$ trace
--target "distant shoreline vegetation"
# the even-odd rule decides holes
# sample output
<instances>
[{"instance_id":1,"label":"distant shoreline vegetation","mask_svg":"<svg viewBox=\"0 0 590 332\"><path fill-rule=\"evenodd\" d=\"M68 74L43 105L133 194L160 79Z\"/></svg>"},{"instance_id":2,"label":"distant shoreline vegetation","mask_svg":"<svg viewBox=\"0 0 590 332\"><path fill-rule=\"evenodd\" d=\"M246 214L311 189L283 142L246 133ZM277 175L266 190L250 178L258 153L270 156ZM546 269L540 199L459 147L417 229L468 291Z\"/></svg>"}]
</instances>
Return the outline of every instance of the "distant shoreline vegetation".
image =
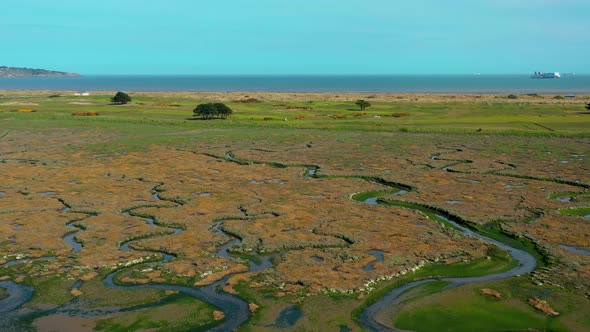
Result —
<instances>
[{"instance_id":1,"label":"distant shoreline vegetation","mask_svg":"<svg viewBox=\"0 0 590 332\"><path fill-rule=\"evenodd\" d=\"M42 69L27 68L21 67L14 67L0 66L0 78L6 78L45 77L80 77L81 75L76 73L62 72L58 71L54 71Z\"/></svg>"}]
</instances>

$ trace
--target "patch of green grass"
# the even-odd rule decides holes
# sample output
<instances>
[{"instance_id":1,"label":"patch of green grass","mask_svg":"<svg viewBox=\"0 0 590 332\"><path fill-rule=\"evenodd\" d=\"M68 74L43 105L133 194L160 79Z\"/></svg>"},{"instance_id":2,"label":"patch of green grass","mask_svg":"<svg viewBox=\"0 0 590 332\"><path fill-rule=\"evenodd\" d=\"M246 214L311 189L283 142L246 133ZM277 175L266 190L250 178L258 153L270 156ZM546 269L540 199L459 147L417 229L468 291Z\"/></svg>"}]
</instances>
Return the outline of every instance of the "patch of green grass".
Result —
<instances>
[{"instance_id":1,"label":"patch of green grass","mask_svg":"<svg viewBox=\"0 0 590 332\"><path fill-rule=\"evenodd\" d=\"M249 282L240 282L235 288L243 299L250 303L255 303L260 306L250 317L247 323L238 329L243 332L278 330L271 327L281 310L287 306L297 303L299 308L304 312L303 317L297 321L296 326L287 330L294 331L336 331L342 326L346 326L353 327L354 323L350 313L358 304L359 301L355 298L345 297L335 297L328 295L318 294L311 296L305 296L306 291L302 291L295 294L289 294L280 298L274 297L278 290L266 287L256 288L249 287Z\"/></svg>"},{"instance_id":2,"label":"patch of green grass","mask_svg":"<svg viewBox=\"0 0 590 332\"><path fill-rule=\"evenodd\" d=\"M489 259L485 258L480 258L465 262L460 262L452 264L440 264L428 265L423 268L422 274L435 277L468 277L481 276L493 273L497 273L509 270L516 266L517 262L513 260L509 257L493 257Z\"/></svg>"},{"instance_id":3,"label":"patch of green grass","mask_svg":"<svg viewBox=\"0 0 590 332\"><path fill-rule=\"evenodd\" d=\"M363 202L368 199L370 198L382 196L394 193L400 190L388 190L386 191L371 191L358 193L353 195L352 199L356 201Z\"/></svg>"},{"instance_id":4,"label":"patch of green grass","mask_svg":"<svg viewBox=\"0 0 590 332\"><path fill-rule=\"evenodd\" d=\"M585 331L590 329L590 308L589 301L583 294L545 285L540 286L532 284L528 277L520 277L469 285L444 291L427 297L423 296L417 296L405 299L400 310L394 313L393 321L396 327L422 331L510 331L531 328L549 331ZM546 300L560 315L556 317L549 317L534 309L526 301L534 297ZM484 288L490 288L499 292L503 297L499 300L488 296L484 296L479 291ZM410 296L414 295L408 292Z\"/></svg>"},{"instance_id":5,"label":"patch of green grass","mask_svg":"<svg viewBox=\"0 0 590 332\"><path fill-rule=\"evenodd\" d=\"M139 305L156 302L166 296L164 290L148 289L133 290L119 289L110 289L105 287L102 281L102 278L97 277L84 283L80 289L83 293L81 297L84 300L91 302L91 306L95 307L114 306L128 306Z\"/></svg>"},{"instance_id":6,"label":"patch of green grass","mask_svg":"<svg viewBox=\"0 0 590 332\"><path fill-rule=\"evenodd\" d=\"M552 193L547 197L550 199L556 199L562 197L574 197L581 196L589 194L588 192L584 191L582 192L556 192Z\"/></svg>"},{"instance_id":7,"label":"patch of green grass","mask_svg":"<svg viewBox=\"0 0 590 332\"><path fill-rule=\"evenodd\" d=\"M283 303L284 298L278 301L273 297L277 290L269 288L252 288L248 286L248 283L243 281L234 286L234 288L243 299L250 303L255 303L260 306L255 313L251 314L247 322L240 329L240 331L255 331L254 327L261 322L265 315L267 309L273 309L275 306L278 307Z\"/></svg>"},{"instance_id":8,"label":"patch of green grass","mask_svg":"<svg viewBox=\"0 0 590 332\"><path fill-rule=\"evenodd\" d=\"M505 252L502 251L497 254L495 254L488 259L484 258L477 259L466 262L461 262L450 264L429 264L418 270L407 274L397 279L393 283L383 286L379 289L371 293L364 303L353 311L353 316L356 317L368 306L382 297L391 290L416 280L434 277L470 277L481 276L508 270L515 266L516 262ZM436 290L437 281L433 287L432 290Z\"/></svg>"},{"instance_id":9,"label":"patch of green grass","mask_svg":"<svg viewBox=\"0 0 590 332\"><path fill-rule=\"evenodd\" d=\"M111 318L102 319L97 322L96 330L101 331L125 332L129 331L148 330L152 330L163 332L170 331L205 331L211 328L214 324L212 317L212 308L203 302L190 297L180 297L174 302L147 309L142 309L117 315Z\"/></svg>"},{"instance_id":10,"label":"patch of green grass","mask_svg":"<svg viewBox=\"0 0 590 332\"><path fill-rule=\"evenodd\" d=\"M535 257L538 267L542 267L551 265L550 258L546 252L540 250L538 247L525 237L521 237L517 238L507 233L501 229L499 224L494 222L481 225L474 226L479 233L483 235L501 242L518 249L526 251Z\"/></svg>"},{"instance_id":11,"label":"patch of green grass","mask_svg":"<svg viewBox=\"0 0 590 332\"><path fill-rule=\"evenodd\" d=\"M571 208L559 209L560 213L567 215L576 216L580 216L585 218L589 218L585 216L590 216L590 207L581 207L577 208Z\"/></svg>"},{"instance_id":12,"label":"patch of green grass","mask_svg":"<svg viewBox=\"0 0 590 332\"><path fill-rule=\"evenodd\" d=\"M56 305L62 305L73 298L69 290L75 281L69 280L67 278L58 276L48 276L44 277L34 278L30 279L30 286L34 288L35 291L31 302L27 303L27 306L36 306L45 304Z\"/></svg>"},{"instance_id":13,"label":"patch of green grass","mask_svg":"<svg viewBox=\"0 0 590 332\"><path fill-rule=\"evenodd\" d=\"M404 302L413 301L439 292L443 290L446 286L451 283L445 281L439 280L435 281L429 282L410 289L403 293L402 296L404 296Z\"/></svg>"},{"instance_id":14,"label":"patch of green grass","mask_svg":"<svg viewBox=\"0 0 590 332\"><path fill-rule=\"evenodd\" d=\"M425 304L413 309L400 312L394 319L394 326L398 328L424 332L454 331L458 332L487 331L504 331L534 328L555 331L568 331L558 324L552 324L552 320L535 314L529 310L515 307L499 301L479 296L470 296L468 297L456 297L450 302Z\"/></svg>"}]
</instances>

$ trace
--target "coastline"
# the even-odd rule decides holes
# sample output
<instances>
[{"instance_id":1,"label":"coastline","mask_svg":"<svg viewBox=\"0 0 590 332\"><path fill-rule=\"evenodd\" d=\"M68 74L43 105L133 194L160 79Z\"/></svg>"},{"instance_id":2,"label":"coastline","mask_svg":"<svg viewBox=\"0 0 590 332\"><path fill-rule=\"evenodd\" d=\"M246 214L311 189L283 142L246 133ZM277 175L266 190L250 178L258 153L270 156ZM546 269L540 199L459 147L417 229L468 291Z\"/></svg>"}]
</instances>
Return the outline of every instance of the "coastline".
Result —
<instances>
[{"instance_id":1,"label":"coastline","mask_svg":"<svg viewBox=\"0 0 590 332\"><path fill-rule=\"evenodd\" d=\"M510 93L481 94L477 93L355 93L347 92L339 93L317 92L250 92L246 91L240 92L193 92L159 91L148 92L142 91L125 91L138 97L153 97L173 99L211 100L225 102L238 101L250 98L269 101L288 102L302 102L314 101L353 102L359 99L364 99L370 102L399 103L515 103L563 104L567 105L584 104L590 100L590 93L584 94L576 94L575 98L564 98L563 94L557 93L531 94L520 94L514 93L515 97L509 98ZM0 100L5 96L10 97L33 98L46 97L53 94L60 95L64 97L76 97L82 99L98 95L111 95L117 92L116 90L106 91L87 91L91 96L74 96L79 91L67 90L0 90Z\"/></svg>"},{"instance_id":2,"label":"coastline","mask_svg":"<svg viewBox=\"0 0 590 332\"><path fill-rule=\"evenodd\" d=\"M188 92L251 92L304 93L387 93L493 94L557 93L562 94L590 94L590 75L582 75L570 76L559 79L531 79L530 75L520 75L342 75L338 76L320 75L262 75L258 76L238 75L213 76L201 75L163 75L159 76L119 75L94 75L75 77L60 77L14 78L0 79L0 90L20 90L103 91L119 90L148 92L165 91Z\"/></svg>"}]
</instances>

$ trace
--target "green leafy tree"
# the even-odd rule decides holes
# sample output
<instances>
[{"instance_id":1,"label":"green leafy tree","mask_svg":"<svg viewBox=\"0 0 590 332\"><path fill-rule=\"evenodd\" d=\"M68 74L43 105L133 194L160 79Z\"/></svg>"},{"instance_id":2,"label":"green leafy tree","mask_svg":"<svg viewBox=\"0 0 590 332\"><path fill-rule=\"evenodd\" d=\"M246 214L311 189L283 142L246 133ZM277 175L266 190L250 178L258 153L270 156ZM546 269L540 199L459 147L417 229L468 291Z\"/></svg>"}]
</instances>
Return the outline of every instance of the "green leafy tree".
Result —
<instances>
[{"instance_id":1,"label":"green leafy tree","mask_svg":"<svg viewBox=\"0 0 590 332\"><path fill-rule=\"evenodd\" d=\"M233 110L226 105L222 103L215 103L214 105L217 111L217 115L222 118L225 119L233 113Z\"/></svg>"},{"instance_id":2,"label":"green leafy tree","mask_svg":"<svg viewBox=\"0 0 590 332\"><path fill-rule=\"evenodd\" d=\"M222 103L206 103L204 104L199 104L193 111L194 116L200 117L203 119L221 118L225 119L234 112L232 109Z\"/></svg>"},{"instance_id":3,"label":"green leafy tree","mask_svg":"<svg viewBox=\"0 0 590 332\"><path fill-rule=\"evenodd\" d=\"M211 119L214 115L216 112L216 108L210 103L206 103L208 104L199 104L193 111L194 115L197 116L201 117L203 119Z\"/></svg>"},{"instance_id":4,"label":"green leafy tree","mask_svg":"<svg viewBox=\"0 0 590 332\"><path fill-rule=\"evenodd\" d=\"M586 109L590 110L590 104L589 102L586 106Z\"/></svg>"},{"instance_id":5,"label":"green leafy tree","mask_svg":"<svg viewBox=\"0 0 590 332\"><path fill-rule=\"evenodd\" d=\"M372 106L371 105L368 101L361 99L360 99L355 102L355 103L358 107L359 105L360 110L363 111L368 107Z\"/></svg>"},{"instance_id":6,"label":"green leafy tree","mask_svg":"<svg viewBox=\"0 0 590 332\"><path fill-rule=\"evenodd\" d=\"M127 104L127 103L132 101L131 97L127 94L123 92L119 91L111 99L112 103L115 104Z\"/></svg>"}]
</instances>

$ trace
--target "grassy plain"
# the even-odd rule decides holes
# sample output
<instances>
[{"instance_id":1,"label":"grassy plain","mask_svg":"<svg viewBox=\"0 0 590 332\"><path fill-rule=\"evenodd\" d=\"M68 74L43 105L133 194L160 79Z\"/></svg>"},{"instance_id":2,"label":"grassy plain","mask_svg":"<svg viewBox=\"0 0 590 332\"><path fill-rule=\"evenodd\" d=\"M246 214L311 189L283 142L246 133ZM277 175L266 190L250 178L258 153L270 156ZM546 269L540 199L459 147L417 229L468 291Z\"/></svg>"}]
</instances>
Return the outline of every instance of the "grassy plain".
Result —
<instances>
[{"instance_id":1,"label":"grassy plain","mask_svg":"<svg viewBox=\"0 0 590 332\"><path fill-rule=\"evenodd\" d=\"M503 95L403 95L227 93L131 93L133 103L117 106L109 104L110 92L91 92L91 96L75 96L70 92L0 91L0 233L0 264L20 258L57 257L49 260L0 268L0 278L25 283L35 288L34 299L25 306L36 310L64 305L78 298L92 308L115 306L126 307L165 301L163 305L94 320L95 328L107 330L165 330L162 323L178 320L177 331L213 323L209 306L198 300L173 297L161 290L126 290L105 288L101 280L111 271L129 263L157 259L162 251L177 256L169 263L136 264L121 274L119 282L204 285L232 274L225 288L260 306L242 331L275 330L274 322L281 309L296 303L304 315L291 329L303 331L337 330L344 325L357 332L356 315L362 307L395 285L424 277L481 275L506 270L515 264L507 255L448 226L434 214L453 215L496 238L520 244L522 248L535 251L542 267L530 275L485 285L476 285L440 292L436 282L416 292L390 317L393 325L421 330L444 326L447 331L477 329L484 323L492 330L547 328L563 331L590 330L590 275L590 257L562 249L562 244L578 248L590 248L590 229L584 216L588 208L590 119L583 106L590 96L577 96L583 100L555 99L553 95L519 95L515 100ZM248 274L245 260L217 258L213 253L230 239L214 232L213 226L222 220L224 231L242 239L239 249L243 257L253 253L272 253L278 257L270 269ZM225 101L236 113L226 120L193 120L191 111L199 102ZM531 296L542 298L558 309L562 316L548 319L526 303ZM355 193L378 192L389 205L370 206L351 199ZM76 238L84 247L75 254L63 239L74 219L81 229ZM377 178L411 187L410 192L399 195L369 178ZM478 294L482 287L495 288L507 298L499 302ZM368 250L382 250L385 259L366 272L363 268L375 260ZM364 98L373 104L363 113L355 109L354 100ZM154 217L160 226L150 226L140 217L123 214L131 209L135 214ZM318 178L305 177L304 165L319 165ZM166 225L182 226L183 231L173 235L166 232ZM130 239L137 239L126 252L119 247ZM228 161L224 156L230 152L244 164ZM155 187L166 201L153 198ZM77 293L71 289L77 281L82 281ZM72 208L65 213L63 201Z\"/></svg>"},{"instance_id":2,"label":"grassy plain","mask_svg":"<svg viewBox=\"0 0 590 332\"><path fill-rule=\"evenodd\" d=\"M552 331L585 331L589 322L585 310L577 311L572 309L585 304L583 297L570 296L551 287L544 287L534 286L525 278L520 277L508 280L471 285L435 294L429 297L409 298L397 309L397 313L393 317L393 324L398 328L422 331L440 331L442 325L449 331L490 331L524 329L533 329ZM520 299L534 297L542 297L552 304L553 308L561 314L557 317L549 317L533 309ZM481 295L480 290L484 288L490 288L496 290L502 295L501 299Z\"/></svg>"},{"instance_id":3,"label":"grassy plain","mask_svg":"<svg viewBox=\"0 0 590 332\"><path fill-rule=\"evenodd\" d=\"M111 318L102 319L97 322L96 330L101 331L119 331L123 332L128 331L148 330L169 331L181 331L185 330L198 331L205 331L207 327L211 322L212 309L202 302L189 297L183 297L170 304L165 304L157 307L139 310L121 314Z\"/></svg>"}]
</instances>

